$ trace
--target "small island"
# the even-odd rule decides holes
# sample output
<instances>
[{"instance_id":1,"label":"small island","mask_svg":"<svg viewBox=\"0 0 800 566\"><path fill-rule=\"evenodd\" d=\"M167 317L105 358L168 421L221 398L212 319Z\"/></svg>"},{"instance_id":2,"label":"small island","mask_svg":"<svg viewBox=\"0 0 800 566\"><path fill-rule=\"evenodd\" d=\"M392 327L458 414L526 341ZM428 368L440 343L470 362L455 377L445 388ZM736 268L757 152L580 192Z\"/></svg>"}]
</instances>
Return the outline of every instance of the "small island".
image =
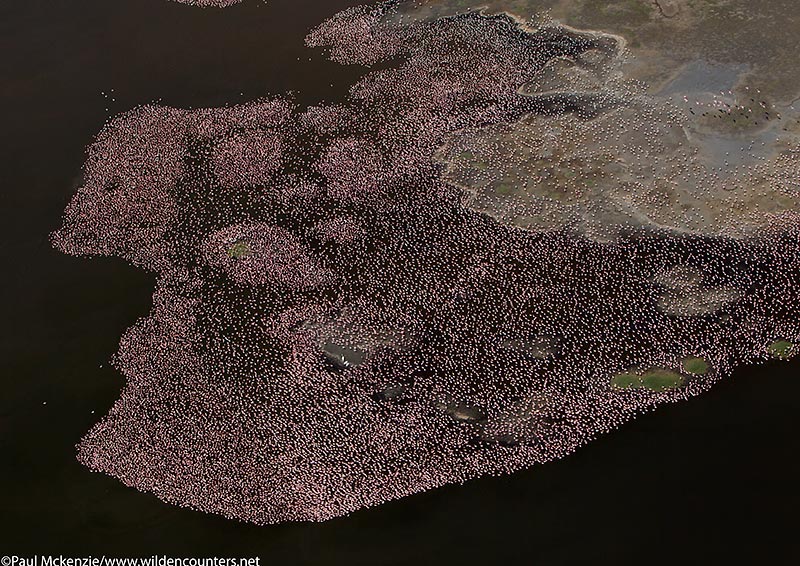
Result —
<instances>
[{"instance_id":1,"label":"small island","mask_svg":"<svg viewBox=\"0 0 800 566\"><path fill-rule=\"evenodd\" d=\"M690 356L682 359L682 367L685 372L695 375L705 375L709 369L709 364L705 359L694 356Z\"/></svg>"},{"instance_id":2,"label":"small island","mask_svg":"<svg viewBox=\"0 0 800 566\"><path fill-rule=\"evenodd\" d=\"M796 347L794 343L783 339L780 339L775 341L768 346L768 353L774 358L782 360L787 360L794 356L796 352Z\"/></svg>"},{"instance_id":3,"label":"small island","mask_svg":"<svg viewBox=\"0 0 800 566\"><path fill-rule=\"evenodd\" d=\"M643 372L639 372L631 370L614 375L611 380L611 387L617 389L635 389L644 388L653 391L660 392L680 387L685 383L685 378L681 375L673 371L661 368L651 368Z\"/></svg>"}]
</instances>

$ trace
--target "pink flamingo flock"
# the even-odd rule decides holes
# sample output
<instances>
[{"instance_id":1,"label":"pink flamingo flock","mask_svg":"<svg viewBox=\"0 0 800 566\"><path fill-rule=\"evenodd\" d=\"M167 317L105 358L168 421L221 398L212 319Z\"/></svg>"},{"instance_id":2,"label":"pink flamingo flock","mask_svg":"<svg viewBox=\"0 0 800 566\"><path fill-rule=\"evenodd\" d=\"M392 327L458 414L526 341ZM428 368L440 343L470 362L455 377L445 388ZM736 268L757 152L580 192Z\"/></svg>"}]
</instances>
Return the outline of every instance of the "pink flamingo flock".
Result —
<instances>
[{"instance_id":1,"label":"pink flamingo flock","mask_svg":"<svg viewBox=\"0 0 800 566\"><path fill-rule=\"evenodd\" d=\"M594 36L553 28L523 31L510 17L469 14L416 22L390 23L391 4L345 10L311 32L307 44L327 48L335 62L368 65L391 58L398 64L363 76L343 103L300 109L289 98L277 97L226 108L185 110L150 105L136 108L111 120L90 146L82 185L68 206L52 244L67 254L117 256L158 275L151 313L124 333L114 363L128 381L118 401L78 444L78 457L85 465L171 503L255 523L327 519L449 483L510 472L562 457L641 412L698 394L741 364L765 359L772 339L800 339L798 218L777 216L770 229L746 238L702 238L643 228L603 243L564 230L537 231L512 228L463 206L462 190L444 181L436 153L453 132L512 122L529 113L554 111L539 99L518 93L550 59L575 56L596 46ZM687 317L659 309L665 274L688 268L699 279L692 289L737 288L736 299ZM681 381L662 387L614 387L614 374L660 368L682 375ZM689 374L680 365L690 355L707 361L708 372Z\"/></svg>"}]
</instances>

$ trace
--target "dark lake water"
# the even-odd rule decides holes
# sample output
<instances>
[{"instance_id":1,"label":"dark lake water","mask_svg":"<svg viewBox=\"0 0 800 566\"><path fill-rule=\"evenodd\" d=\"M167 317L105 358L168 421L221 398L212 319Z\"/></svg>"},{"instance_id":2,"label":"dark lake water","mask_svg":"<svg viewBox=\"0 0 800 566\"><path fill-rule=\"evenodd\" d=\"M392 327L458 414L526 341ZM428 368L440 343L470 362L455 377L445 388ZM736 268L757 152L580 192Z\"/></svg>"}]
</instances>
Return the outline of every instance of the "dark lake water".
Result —
<instances>
[{"instance_id":1,"label":"dark lake water","mask_svg":"<svg viewBox=\"0 0 800 566\"><path fill-rule=\"evenodd\" d=\"M153 100L180 107L214 106L292 90L301 105L340 98L365 69L342 67L303 47L303 37L310 28L354 1L251 0L227 10L200 10L161 0L6 0L0 3L0 72L2 184L0 195L2 320L0 418L0 554L261 556L261 564L531 564L793 564L800 550L797 514L800 490L797 437L800 432L800 360L742 369L699 399L664 407L629 424L560 461L501 478L487 478L422 494L322 524L292 524L261 528L173 507L78 465L73 445L114 402L124 381L108 364L122 332L149 309L154 278L117 260L64 257L50 248L46 234L55 228L78 179L86 145L110 115Z\"/></svg>"}]
</instances>

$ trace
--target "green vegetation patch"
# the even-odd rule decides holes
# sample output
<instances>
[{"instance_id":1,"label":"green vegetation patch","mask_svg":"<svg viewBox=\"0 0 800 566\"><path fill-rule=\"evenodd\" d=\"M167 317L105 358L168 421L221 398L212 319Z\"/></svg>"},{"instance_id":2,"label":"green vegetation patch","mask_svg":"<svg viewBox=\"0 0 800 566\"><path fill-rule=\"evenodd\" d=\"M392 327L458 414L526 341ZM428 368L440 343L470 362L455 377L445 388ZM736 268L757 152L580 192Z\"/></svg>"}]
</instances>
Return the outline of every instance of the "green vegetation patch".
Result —
<instances>
[{"instance_id":1,"label":"green vegetation patch","mask_svg":"<svg viewBox=\"0 0 800 566\"><path fill-rule=\"evenodd\" d=\"M684 383L684 378L680 374L668 370L658 369L650 369L642 376L642 384L647 388L654 391L662 391L679 387Z\"/></svg>"},{"instance_id":2,"label":"green vegetation patch","mask_svg":"<svg viewBox=\"0 0 800 566\"><path fill-rule=\"evenodd\" d=\"M250 247L246 242L242 241L238 241L228 248L228 256L235 259L239 259L246 256L250 254Z\"/></svg>"},{"instance_id":3,"label":"green vegetation patch","mask_svg":"<svg viewBox=\"0 0 800 566\"><path fill-rule=\"evenodd\" d=\"M622 389L633 388L641 386L641 376L627 372L617 374L612 377L611 382L612 387Z\"/></svg>"},{"instance_id":4,"label":"green vegetation patch","mask_svg":"<svg viewBox=\"0 0 800 566\"><path fill-rule=\"evenodd\" d=\"M768 351L772 357L779 359L786 360L792 357L796 352L795 344L786 340L777 340L768 346Z\"/></svg>"},{"instance_id":5,"label":"green vegetation patch","mask_svg":"<svg viewBox=\"0 0 800 566\"><path fill-rule=\"evenodd\" d=\"M703 375L707 373L709 368L709 365L703 358L691 356L684 359L682 363L683 370L688 373L696 375Z\"/></svg>"},{"instance_id":6,"label":"green vegetation patch","mask_svg":"<svg viewBox=\"0 0 800 566\"><path fill-rule=\"evenodd\" d=\"M669 370L658 368L652 368L642 373L636 373L631 371L619 373L613 376L611 380L612 388L621 389L644 388L658 392L677 388L683 385L685 378L677 373Z\"/></svg>"}]
</instances>

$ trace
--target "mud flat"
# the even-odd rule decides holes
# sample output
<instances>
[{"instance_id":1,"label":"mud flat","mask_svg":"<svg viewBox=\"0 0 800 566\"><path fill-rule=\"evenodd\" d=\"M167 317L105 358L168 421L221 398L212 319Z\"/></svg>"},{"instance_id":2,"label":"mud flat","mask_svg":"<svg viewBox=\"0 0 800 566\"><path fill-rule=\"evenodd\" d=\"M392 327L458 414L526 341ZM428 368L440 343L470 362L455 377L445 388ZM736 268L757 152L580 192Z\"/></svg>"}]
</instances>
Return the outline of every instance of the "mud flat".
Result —
<instances>
[{"instance_id":1,"label":"mud flat","mask_svg":"<svg viewBox=\"0 0 800 566\"><path fill-rule=\"evenodd\" d=\"M798 153L800 149L800 108L793 105L800 91L798 60L783 55L800 50L797 13L779 2L765 2L756 10L737 0L708 2L674 0L660 4L644 0L584 1L423 2L407 8L400 21L419 20L475 9L488 13L509 12L532 28L565 25L576 32L603 38L603 48L551 61L521 92L530 97L581 97L595 105L590 114L582 114L575 104L563 105L557 117L530 115L504 127L460 132L442 148L441 159L446 166L446 178L464 189L466 204L511 225L538 231L565 228L605 241L632 226L703 235L748 236L769 225L773 216L798 210ZM756 37L776 37L767 45ZM489 161L499 168L487 170Z\"/></svg>"}]
</instances>

